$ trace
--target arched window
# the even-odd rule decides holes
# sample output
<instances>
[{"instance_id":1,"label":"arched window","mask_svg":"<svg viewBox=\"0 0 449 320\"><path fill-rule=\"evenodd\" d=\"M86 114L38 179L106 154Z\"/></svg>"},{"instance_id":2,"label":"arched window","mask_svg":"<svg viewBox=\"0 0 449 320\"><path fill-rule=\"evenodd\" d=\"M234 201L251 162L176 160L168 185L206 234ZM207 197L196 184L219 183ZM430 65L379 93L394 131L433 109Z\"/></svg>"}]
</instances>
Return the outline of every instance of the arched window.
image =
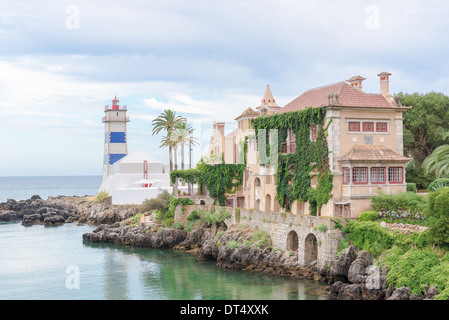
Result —
<instances>
[{"instance_id":1,"label":"arched window","mask_svg":"<svg viewBox=\"0 0 449 320\"><path fill-rule=\"evenodd\" d=\"M291 251L296 251L298 248L298 236L296 232L292 230L288 233L287 238L287 243L286 250Z\"/></svg>"}]
</instances>

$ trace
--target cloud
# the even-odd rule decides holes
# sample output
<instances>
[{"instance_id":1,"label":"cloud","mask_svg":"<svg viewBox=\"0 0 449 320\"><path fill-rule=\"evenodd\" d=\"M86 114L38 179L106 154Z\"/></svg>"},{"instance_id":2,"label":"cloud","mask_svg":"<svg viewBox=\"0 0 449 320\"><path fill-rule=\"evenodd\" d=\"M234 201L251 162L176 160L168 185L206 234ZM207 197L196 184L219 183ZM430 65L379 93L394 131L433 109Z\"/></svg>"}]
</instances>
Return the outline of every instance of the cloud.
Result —
<instances>
[{"instance_id":1,"label":"cloud","mask_svg":"<svg viewBox=\"0 0 449 320\"><path fill-rule=\"evenodd\" d=\"M0 3L0 115L2 119L1 136L14 137L7 147L20 146L20 154L26 158L26 150L37 150L36 142L26 138L26 134L45 135L45 149L56 149L63 137L74 142L78 136L86 146L76 150L88 157L103 140L103 107L117 94L122 104L128 104L130 147L150 149L159 144L159 137L151 136L151 121L167 108L175 109L197 125L203 142L208 142L207 133L213 121L225 121L230 130L235 118L248 107L256 108L268 83L280 107L286 104L308 89L347 79L358 74L365 76L364 89L368 92L379 92L377 73L384 71L392 72L390 87L392 92L427 92L433 90L449 94L449 63L446 58L449 44L442 36L449 28L449 2L440 0L428 1L359 1L353 0L331 1L257 0L211 2L205 0L133 1L58 1L40 0ZM79 29L70 29L66 24L72 12L66 12L69 5L79 8ZM12 155L0 159L0 167L7 167L21 159ZM377 19L377 27L369 28L369 19ZM157 152L166 160L166 151Z\"/></svg>"}]
</instances>

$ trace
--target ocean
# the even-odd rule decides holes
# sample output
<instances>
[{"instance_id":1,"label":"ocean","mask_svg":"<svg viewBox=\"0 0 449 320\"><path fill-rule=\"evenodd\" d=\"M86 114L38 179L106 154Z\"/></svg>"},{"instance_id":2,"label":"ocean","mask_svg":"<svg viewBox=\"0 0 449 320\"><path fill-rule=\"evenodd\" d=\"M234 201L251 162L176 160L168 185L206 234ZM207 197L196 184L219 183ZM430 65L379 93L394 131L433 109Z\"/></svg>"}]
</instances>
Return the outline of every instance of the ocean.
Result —
<instances>
[{"instance_id":1,"label":"ocean","mask_svg":"<svg viewBox=\"0 0 449 320\"><path fill-rule=\"evenodd\" d=\"M25 200L30 198L34 195L39 195L42 199L46 199L50 196L57 196L61 195L68 196L77 196L96 195L101 184L102 178L101 176L36 176L26 177L22 176L20 177L0 177L0 202L4 202L8 199L21 200Z\"/></svg>"}]
</instances>

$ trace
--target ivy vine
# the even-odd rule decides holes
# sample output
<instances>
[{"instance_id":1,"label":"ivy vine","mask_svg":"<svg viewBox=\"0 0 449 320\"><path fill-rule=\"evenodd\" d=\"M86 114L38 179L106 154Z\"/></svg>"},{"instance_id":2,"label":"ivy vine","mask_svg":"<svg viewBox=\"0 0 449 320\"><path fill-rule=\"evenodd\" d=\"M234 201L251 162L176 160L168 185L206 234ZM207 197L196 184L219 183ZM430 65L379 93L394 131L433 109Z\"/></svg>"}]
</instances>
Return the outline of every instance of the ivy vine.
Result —
<instances>
[{"instance_id":1,"label":"ivy vine","mask_svg":"<svg viewBox=\"0 0 449 320\"><path fill-rule=\"evenodd\" d=\"M217 200L220 206L226 206L226 193L232 193L236 191L238 187L243 184L243 176L246 165L244 164L227 164L223 163L219 164L206 164L201 160L196 169L178 170L173 170L170 174L171 183L175 183L177 178L179 178L188 183L198 183L199 187L204 184L209 192L209 195Z\"/></svg>"},{"instance_id":2,"label":"ivy vine","mask_svg":"<svg viewBox=\"0 0 449 320\"><path fill-rule=\"evenodd\" d=\"M261 116L251 120L251 124L254 129L257 141L262 140L268 141L269 129L277 129L279 142L286 141L289 127L295 135L296 149L294 153L282 154L282 144L278 143L278 155L276 188L277 198L280 206L290 211L292 203L296 200L303 202L309 201L311 215L315 215L320 211L323 204L327 203L332 196L331 192L333 187L332 181L333 177L329 169L328 148L326 139L327 133L327 127L323 128L326 110L324 106L320 108L308 108L297 112L277 113L267 116ZM270 152L269 143L263 143L258 145L260 165L268 165L267 159ZM316 141L311 141L310 132L312 125L318 125L318 134ZM317 177L317 183L316 188L311 188L311 174L313 170ZM259 129L265 129L265 137L259 137Z\"/></svg>"}]
</instances>

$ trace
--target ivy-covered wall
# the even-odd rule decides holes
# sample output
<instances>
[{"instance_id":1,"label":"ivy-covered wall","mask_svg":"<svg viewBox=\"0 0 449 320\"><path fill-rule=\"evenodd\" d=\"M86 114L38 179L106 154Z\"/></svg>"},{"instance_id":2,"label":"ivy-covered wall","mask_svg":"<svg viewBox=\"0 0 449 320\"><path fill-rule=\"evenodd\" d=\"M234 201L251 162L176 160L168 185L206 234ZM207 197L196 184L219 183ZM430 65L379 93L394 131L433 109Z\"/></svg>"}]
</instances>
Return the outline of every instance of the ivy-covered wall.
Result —
<instances>
[{"instance_id":1,"label":"ivy-covered wall","mask_svg":"<svg viewBox=\"0 0 449 320\"><path fill-rule=\"evenodd\" d=\"M315 216L321 209L322 205L327 203L332 196L331 192L333 187L332 181L333 177L329 168L328 146L326 138L328 125L324 128L324 122L326 111L324 106L320 108L308 108L297 112L277 113L252 119L251 124L255 131L256 139L259 140L259 129L265 129L266 136L261 139L267 141L270 129L278 129L278 152L276 191L279 205L289 211L294 201L309 202L310 214ZM282 142L286 141L289 127L291 128L295 138L296 149L294 153L282 154ZM270 150L269 143L259 144L259 157L261 166L269 163ZM311 141L310 132L312 125L318 125L318 134L316 141ZM317 183L316 188L311 188L312 171L316 171Z\"/></svg>"},{"instance_id":2,"label":"ivy-covered wall","mask_svg":"<svg viewBox=\"0 0 449 320\"><path fill-rule=\"evenodd\" d=\"M215 198L219 205L224 206L226 205L226 198L225 193L231 193L236 191L243 183L243 176L245 169L245 164L227 164L223 163L219 164L207 164L202 161L201 160L196 169L178 170L173 170L170 174L171 181L174 183L178 177L187 183L198 183L198 185L205 185L211 197Z\"/></svg>"}]
</instances>

